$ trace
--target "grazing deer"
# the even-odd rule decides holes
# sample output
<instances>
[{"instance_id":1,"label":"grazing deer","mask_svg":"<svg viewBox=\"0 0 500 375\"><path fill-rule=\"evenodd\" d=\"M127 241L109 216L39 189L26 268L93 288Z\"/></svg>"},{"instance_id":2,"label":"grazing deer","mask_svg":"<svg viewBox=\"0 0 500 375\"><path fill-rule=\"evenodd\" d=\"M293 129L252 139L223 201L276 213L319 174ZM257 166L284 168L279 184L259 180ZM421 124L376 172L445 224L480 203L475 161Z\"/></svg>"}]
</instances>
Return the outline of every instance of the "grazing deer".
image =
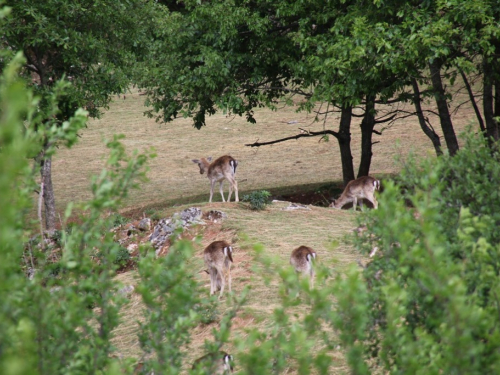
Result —
<instances>
[{"instance_id":1,"label":"grazing deer","mask_svg":"<svg viewBox=\"0 0 500 375\"><path fill-rule=\"evenodd\" d=\"M296 272L300 273L309 274L312 289L314 286L314 275L313 262L316 258L316 252L312 248L305 246L301 246L292 251L290 260L290 264L295 268Z\"/></svg>"},{"instance_id":2,"label":"grazing deer","mask_svg":"<svg viewBox=\"0 0 500 375\"><path fill-rule=\"evenodd\" d=\"M226 241L214 241L204 249L204 257L205 265L207 266L210 277L211 287L210 294L213 295L216 291L220 289L220 293L219 298L222 297L225 285L225 278L224 271L227 270L228 274L228 288L231 293L231 272L230 268L233 261L232 255L233 249Z\"/></svg>"},{"instance_id":3,"label":"grazing deer","mask_svg":"<svg viewBox=\"0 0 500 375\"><path fill-rule=\"evenodd\" d=\"M200 174L207 173L207 176L211 184L210 197L209 202L212 202L212 200L215 183L219 181L220 192L223 203L225 200L222 187L224 179L228 180L229 184L229 189L228 202L230 201L233 189L235 193L235 202L239 201L237 180L235 178L235 174L238 163L233 157L226 155L220 157L211 163L212 157L191 160L198 165L200 169Z\"/></svg>"},{"instance_id":4,"label":"grazing deer","mask_svg":"<svg viewBox=\"0 0 500 375\"><path fill-rule=\"evenodd\" d=\"M233 372L232 361L233 363L233 357L225 352L224 351L220 351L215 353L210 353L204 356L197 359L192 366L192 370L203 370L203 374L218 375L222 375L229 374Z\"/></svg>"},{"instance_id":5,"label":"grazing deer","mask_svg":"<svg viewBox=\"0 0 500 375\"><path fill-rule=\"evenodd\" d=\"M333 203L329 205L334 208L341 209L345 205L353 201L353 208L355 211L359 199L360 205L362 209L362 199L366 199L370 201L375 209L378 207L378 203L374 195L375 190L380 190L380 181L372 177L368 176L364 176L357 179L350 181L339 198L339 199L333 201Z\"/></svg>"}]
</instances>

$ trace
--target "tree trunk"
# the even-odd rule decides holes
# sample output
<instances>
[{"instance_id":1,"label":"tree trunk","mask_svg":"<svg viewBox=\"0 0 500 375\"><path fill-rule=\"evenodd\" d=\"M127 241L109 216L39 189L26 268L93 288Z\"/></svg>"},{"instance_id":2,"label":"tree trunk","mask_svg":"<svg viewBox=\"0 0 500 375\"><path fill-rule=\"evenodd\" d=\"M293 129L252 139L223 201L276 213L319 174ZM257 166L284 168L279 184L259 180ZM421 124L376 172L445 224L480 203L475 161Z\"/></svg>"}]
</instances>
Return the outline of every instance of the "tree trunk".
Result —
<instances>
[{"instance_id":1,"label":"tree trunk","mask_svg":"<svg viewBox=\"0 0 500 375\"><path fill-rule=\"evenodd\" d=\"M45 210L45 228L47 231L51 231L55 229L57 216L56 215L55 199L52 182L51 175L51 156L46 157L43 153L39 160L41 169L40 170L41 175L41 179L44 185L43 192L43 198Z\"/></svg>"},{"instance_id":2,"label":"tree trunk","mask_svg":"<svg viewBox=\"0 0 500 375\"><path fill-rule=\"evenodd\" d=\"M373 131L375 124L375 96L371 95L367 95L366 98L365 114L362 121L360 126L362 135L361 144L361 158L357 177L368 176L370 169L373 152L372 151L372 139Z\"/></svg>"},{"instance_id":3,"label":"tree trunk","mask_svg":"<svg viewBox=\"0 0 500 375\"><path fill-rule=\"evenodd\" d=\"M438 135L431 126L428 126L422 110L421 103L421 99L419 87L417 81L413 77L412 84L414 92L413 99L416 112L419 122L420 126L422 130L428 137L431 141L435 149L437 156L442 155L441 143Z\"/></svg>"},{"instance_id":4,"label":"tree trunk","mask_svg":"<svg viewBox=\"0 0 500 375\"><path fill-rule=\"evenodd\" d=\"M349 181L354 180L354 176L353 159L350 146L351 138L350 128L351 124L352 114L352 106L343 106L341 112L341 116L339 128L339 136L337 137L340 149L342 168L344 188L348 183Z\"/></svg>"},{"instance_id":5,"label":"tree trunk","mask_svg":"<svg viewBox=\"0 0 500 375\"><path fill-rule=\"evenodd\" d=\"M491 139L495 141L499 139L499 131L497 123L494 118L494 111L493 104L494 100L493 93L493 74L491 65L485 56L484 58L483 65L483 110L486 126L486 135Z\"/></svg>"},{"instance_id":6,"label":"tree trunk","mask_svg":"<svg viewBox=\"0 0 500 375\"><path fill-rule=\"evenodd\" d=\"M459 148L458 141L453 126L448 108L448 104L446 99L445 92L442 82L440 73L441 69L441 62L435 60L429 64L429 66L431 77L431 79L434 91L434 95L438 109L441 126L448 150L451 156L455 155Z\"/></svg>"},{"instance_id":7,"label":"tree trunk","mask_svg":"<svg viewBox=\"0 0 500 375\"><path fill-rule=\"evenodd\" d=\"M485 133L485 128L483 119L478 106L475 100L474 94L472 90L472 88L465 74L462 69L460 69L460 73L464 82L466 88L474 110L477 118L478 120L479 126L482 132Z\"/></svg>"},{"instance_id":8,"label":"tree trunk","mask_svg":"<svg viewBox=\"0 0 500 375\"><path fill-rule=\"evenodd\" d=\"M500 117L500 82L497 80L496 79L495 86L495 93L494 104L495 102L494 115L496 117Z\"/></svg>"}]
</instances>

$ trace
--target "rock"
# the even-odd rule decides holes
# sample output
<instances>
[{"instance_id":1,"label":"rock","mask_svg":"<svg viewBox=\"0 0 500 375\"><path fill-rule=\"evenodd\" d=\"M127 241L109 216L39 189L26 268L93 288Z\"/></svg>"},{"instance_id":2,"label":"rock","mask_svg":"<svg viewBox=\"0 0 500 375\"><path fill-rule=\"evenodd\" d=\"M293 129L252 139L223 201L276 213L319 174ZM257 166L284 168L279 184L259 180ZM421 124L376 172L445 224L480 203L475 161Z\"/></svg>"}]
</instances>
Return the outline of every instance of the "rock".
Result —
<instances>
[{"instance_id":1,"label":"rock","mask_svg":"<svg viewBox=\"0 0 500 375\"><path fill-rule=\"evenodd\" d=\"M150 218L142 218L144 219L140 220L137 226L139 230L143 231L147 231L151 230L151 223L152 223Z\"/></svg>"},{"instance_id":2,"label":"rock","mask_svg":"<svg viewBox=\"0 0 500 375\"><path fill-rule=\"evenodd\" d=\"M295 203L290 203L290 205L282 209L283 210L311 210L311 208L307 206Z\"/></svg>"},{"instance_id":3,"label":"rock","mask_svg":"<svg viewBox=\"0 0 500 375\"><path fill-rule=\"evenodd\" d=\"M184 223L189 224L198 223L202 223L201 216L202 218L202 213L201 209L194 207L192 207L185 210L180 213L180 217L184 225Z\"/></svg>"},{"instance_id":4,"label":"rock","mask_svg":"<svg viewBox=\"0 0 500 375\"><path fill-rule=\"evenodd\" d=\"M223 219L227 218L227 214L224 213L224 212L216 210L210 210L204 215L205 219L210 220L216 222Z\"/></svg>"},{"instance_id":5,"label":"rock","mask_svg":"<svg viewBox=\"0 0 500 375\"><path fill-rule=\"evenodd\" d=\"M161 250L178 227L184 229L194 224L205 224L201 219L202 215L201 209L195 207L191 207L179 213L175 213L171 218L164 218L158 222L149 238L149 239L156 251L157 256Z\"/></svg>"}]
</instances>

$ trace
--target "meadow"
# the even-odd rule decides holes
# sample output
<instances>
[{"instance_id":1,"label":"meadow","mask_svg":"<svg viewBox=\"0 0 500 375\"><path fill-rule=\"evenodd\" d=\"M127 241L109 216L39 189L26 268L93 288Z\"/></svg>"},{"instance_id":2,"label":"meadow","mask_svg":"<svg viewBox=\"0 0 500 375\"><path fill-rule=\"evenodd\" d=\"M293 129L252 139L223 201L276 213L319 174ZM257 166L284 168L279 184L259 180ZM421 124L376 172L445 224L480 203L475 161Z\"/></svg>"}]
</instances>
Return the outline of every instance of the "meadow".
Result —
<instances>
[{"instance_id":1,"label":"meadow","mask_svg":"<svg viewBox=\"0 0 500 375\"><path fill-rule=\"evenodd\" d=\"M208 118L207 126L199 130L192 127L191 119L180 119L168 124L161 124L144 116L143 96L135 90L124 97L117 97L101 118L89 121L88 128L82 131L80 142L70 150L60 149L53 161L53 177L58 208L62 210L68 202L86 200L89 196L90 178L101 170L107 155L103 140L118 133L126 135L123 142L128 150L148 151L153 148L157 156L149 162L148 182L141 183L140 189L131 192L120 214L132 219L139 219L148 212L167 217L188 207L195 206L205 211L216 209L228 214L223 222L211 223L197 229L203 239L195 244L196 256L189 262L195 276L209 290L209 278L203 271L202 251L211 241L223 239L234 244L233 291L238 295L246 285L252 285L248 300L233 322L233 337L244 336L246 328L255 327L265 330L268 325L274 308L278 306L280 279L276 272L266 283L256 269L254 245L260 244L277 268L287 267L291 251L300 245L309 245L317 251L319 262L334 273L342 274L346 268L360 260L364 261L346 239L356 226L357 212L312 206L302 210L286 210L287 202L272 203L263 211L250 211L245 203L221 203L218 192L214 193L215 203L208 204L209 181L191 160L196 158L229 154L239 161L236 177L239 182L240 198L250 191L267 189L277 196L286 192L314 191L321 188L341 185L340 159L337 140L321 141L317 138L308 138L257 148L244 146L257 140L267 141L296 134L300 128L318 131L326 124L314 121L314 114L297 113L294 107L284 107L274 111L263 109L256 110L257 125L248 124L243 118L218 114ZM383 136L374 135L373 160L370 175L383 178L396 174L411 153L417 157L434 157L434 149L414 118L410 118L383 129L383 124L377 127ZM140 357L140 349L137 334L142 308L140 297L134 294L122 312L122 324L115 330L113 342L120 356ZM203 341L211 339L216 323L197 327L192 333L192 342L186 350L187 362L203 354ZM360 154L360 142L359 119L355 119L352 128L352 152L356 169ZM335 373L348 373L342 350L333 353ZM124 284L136 284L138 276L134 269L117 276ZM469 112L455 115L456 129L462 129L472 120ZM219 302L220 315L231 306L226 297ZM327 120L327 127L335 129L339 118L332 115ZM234 352L231 342L226 349Z\"/></svg>"}]
</instances>

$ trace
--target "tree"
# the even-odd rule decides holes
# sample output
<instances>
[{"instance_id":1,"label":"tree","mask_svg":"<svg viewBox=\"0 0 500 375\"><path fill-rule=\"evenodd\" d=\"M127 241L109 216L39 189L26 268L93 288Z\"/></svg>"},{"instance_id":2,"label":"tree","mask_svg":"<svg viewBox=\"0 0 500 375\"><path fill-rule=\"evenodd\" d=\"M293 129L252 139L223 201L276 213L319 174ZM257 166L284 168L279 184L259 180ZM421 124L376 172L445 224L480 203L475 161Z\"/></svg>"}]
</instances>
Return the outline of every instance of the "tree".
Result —
<instances>
[{"instance_id":1,"label":"tree","mask_svg":"<svg viewBox=\"0 0 500 375\"><path fill-rule=\"evenodd\" d=\"M41 99L38 108L41 115L48 110L50 96L56 83L63 77L72 83L58 102L58 110L55 116L45 116L45 120L34 129L41 134L43 148L36 156L36 161L40 165L41 181L41 192L45 207L45 227L52 231L56 224L56 210L51 173L51 155L46 151L53 146L43 134L48 129L54 126L59 126L73 115L77 108L82 107L86 109L90 117L97 117L110 101L112 95L125 92L130 84L130 77L136 61L140 59L148 42L145 38L150 20L156 16L156 4L151 1L121 1L93 3L84 0L68 2L57 0L41 1L30 0L8 2L12 10L3 27L4 35L0 41L2 49L9 52L22 51L27 59L21 74Z\"/></svg>"},{"instance_id":2,"label":"tree","mask_svg":"<svg viewBox=\"0 0 500 375\"><path fill-rule=\"evenodd\" d=\"M151 64L140 84L149 91L148 103L153 107L149 114L163 121L171 121L177 116L192 117L196 128L205 125L205 117L221 110L247 116L248 122L254 122L252 109L259 106L274 108L278 99L290 103L292 95L301 95L303 99L301 110L313 111L318 103L324 103L328 109L317 111L318 118L334 111L342 112L339 129L299 134L278 140L252 143L248 146L259 146L302 137L332 135L338 140L345 183L354 177L350 140L351 109L361 107L365 111L362 123L362 152L358 176L368 174L370 167L375 126L382 121L392 121L412 115L418 117L420 126L431 141L437 154L441 154L441 143L427 114L437 115L449 153L454 155L459 148L450 110L456 96L456 77L461 72L480 125L482 120L468 76L478 73L483 74L483 106L485 130L493 140L498 132L494 113L500 113L500 99L492 93L497 87L498 27L494 27L499 9L490 3L453 1L444 3L412 1L334 2L282 0L270 3L266 1L245 2L221 1L208 3L191 1L183 2L181 7L172 7L168 19L156 32L154 53L149 60ZM416 110L410 113L397 110L387 116L377 117L377 105L412 101ZM437 113L422 109L421 102L430 96L435 100Z\"/></svg>"}]
</instances>

